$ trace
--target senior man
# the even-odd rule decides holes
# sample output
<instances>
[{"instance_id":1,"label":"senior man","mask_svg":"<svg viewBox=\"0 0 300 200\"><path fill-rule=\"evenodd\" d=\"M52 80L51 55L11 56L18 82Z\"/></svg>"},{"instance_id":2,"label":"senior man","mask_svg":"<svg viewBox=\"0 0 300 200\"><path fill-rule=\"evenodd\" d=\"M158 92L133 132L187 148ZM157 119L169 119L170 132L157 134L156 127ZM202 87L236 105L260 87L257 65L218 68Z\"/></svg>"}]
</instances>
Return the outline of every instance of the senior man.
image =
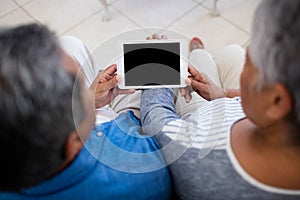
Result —
<instances>
[{"instance_id":1,"label":"senior man","mask_svg":"<svg viewBox=\"0 0 300 200\"><path fill-rule=\"evenodd\" d=\"M130 110L121 114L114 120L95 127L95 107L101 107L107 104L117 95L121 93L130 93L133 91L121 91L116 87L121 77L115 76L116 66L112 65L97 76L88 90L85 86L84 77L93 77L94 72L83 69L84 74L80 69L85 64L94 65L85 46L76 39L64 39L60 43L56 36L45 27L37 24L30 24L17 27L2 29L0 33L0 148L1 155L0 176L0 199L129 199L171 199L171 185L168 171L158 146L154 139L141 135L141 129L138 121ZM62 46L73 48L63 50Z\"/></svg>"}]
</instances>

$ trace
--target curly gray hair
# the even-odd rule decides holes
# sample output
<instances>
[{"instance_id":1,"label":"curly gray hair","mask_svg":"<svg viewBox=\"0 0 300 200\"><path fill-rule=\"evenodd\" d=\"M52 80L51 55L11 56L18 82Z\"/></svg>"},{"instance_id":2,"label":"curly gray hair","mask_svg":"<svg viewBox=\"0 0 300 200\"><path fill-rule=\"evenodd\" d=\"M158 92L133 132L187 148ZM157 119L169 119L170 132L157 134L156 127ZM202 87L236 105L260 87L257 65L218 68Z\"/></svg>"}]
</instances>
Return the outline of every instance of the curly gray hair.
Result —
<instances>
[{"instance_id":1,"label":"curly gray hair","mask_svg":"<svg viewBox=\"0 0 300 200\"><path fill-rule=\"evenodd\" d=\"M259 69L261 76L259 89L277 82L283 83L289 91L294 104L293 118L296 125L300 126L300 56L298 55L300 51L300 1L296 0L263 0L261 4L257 8L252 27L251 42L249 49L249 54L255 66Z\"/></svg>"}]
</instances>

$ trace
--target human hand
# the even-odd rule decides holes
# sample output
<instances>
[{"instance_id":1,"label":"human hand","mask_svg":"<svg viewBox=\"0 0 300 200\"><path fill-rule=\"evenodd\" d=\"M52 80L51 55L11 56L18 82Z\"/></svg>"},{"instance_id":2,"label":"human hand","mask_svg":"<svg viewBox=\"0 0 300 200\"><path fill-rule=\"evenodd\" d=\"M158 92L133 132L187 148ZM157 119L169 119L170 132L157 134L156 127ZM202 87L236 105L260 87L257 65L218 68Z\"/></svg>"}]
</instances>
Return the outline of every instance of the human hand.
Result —
<instances>
[{"instance_id":1,"label":"human hand","mask_svg":"<svg viewBox=\"0 0 300 200\"><path fill-rule=\"evenodd\" d=\"M182 88L180 90L181 94L185 99L187 103L191 101L190 100L192 99L192 97L191 93L193 92L193 88L190 86L186 86L188 87ZM167 39L169 38L165 35L161 35L160 37L160 35L156 33L151 36L149 36L145 39L150 40L156 39L160 40L163 39Z\"/></svg>"},{"instance_id":2,"label":"human hand","mask_svg":"<svg viewBox=\"0 0 300 200\"><path fill-rule=\"evenodd\" d=\"M191 86L187 86L183 88L180 88L180 92L182 97L184 97L186 102L189 103L192 99L192 94L190 93L194 92L193 88Z\"/></svg>"},{"instance_id":3,"label":"human hand","mask_svg":"<svg viewBox=\"0 0 300 200\"><path fill-rule=\"evenodd\" d=\"M145 39L147 40L159 39L158 40L164 39L168 39L169 38L165 35L160 35L157 33L156 33L151 36L149 36Z\"/></svg>"},{"instance_id":4,"label":"human hand","mask_svg":"<svg viewBox=\"0 0 300 200\"><path fill-rule=\"evenodd\" d=\"M115 64L110 66L100 73L97 76L90 87L91 90L94 94L95 102L95 106L96 108L100 108L106 105L112 101L117 95L122 94L131 94L135 92L135 90L122 90L117 87L119 86L117 86L121 79L121 75L116 75L117 67Z\"/></svg>"},{"instance_id":5,"label":"human hand","mask_svg":"<svg viewBox=\"0 0 300 200\"><path fill-rule=\"evenodd\" d=\"M223 89L219 87L206 75L197 71L194 67L190 66L189 65L188 70L191 75L186 79L186 83L189 87L181 89L181 93L185 98L188 103L191 99L191 88L200 95L200 96L209 101L219 98L225 97L225 93Z\"/></svg>"}]
</instances>

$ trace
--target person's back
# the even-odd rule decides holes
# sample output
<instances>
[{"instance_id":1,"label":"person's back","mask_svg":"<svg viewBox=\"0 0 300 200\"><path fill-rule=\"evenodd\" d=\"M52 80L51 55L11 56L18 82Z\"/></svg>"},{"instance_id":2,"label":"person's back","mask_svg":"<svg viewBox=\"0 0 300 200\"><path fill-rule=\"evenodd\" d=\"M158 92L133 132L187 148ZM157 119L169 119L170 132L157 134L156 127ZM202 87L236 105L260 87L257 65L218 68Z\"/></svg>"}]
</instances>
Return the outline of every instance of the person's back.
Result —
<instances>
[{"instance_id":1,"label":"person's back","mask_svg":"<svg viewBox=\"0 0 300 200\"><path fill-rule=\"evenodd\" d=\"M90 91L85 88L81 75L77 81L75 80L78 69L77 63L62 50L56 37L43 26L34 24L15 28L2 30L0 34L0 116L0 150L2 159L0 169L0 199L159 199L171 199L171 184L168 170L155 140L149 137L140 135L141 129L138 121L131 112L123 113L114 120L94 127L95 113Z\"/></svg>"},{"instance_id":2,"label":"person's back","mask_svg":"<svg viewBox=\"0 0 300 200\"><path fill-rule=\"evenodd\" d=\"M174 91L169 89L151 90L143 91L141 102L141 118L144 132L148 134L158 133L156 137L161 146L166 149L164 153L166 161L170 166L176 192L181 199L246 199L253 200L258 199L267 200L300 199L300 134L300 117L299 113L300 103L300 67L300 58L298 54L300 50L300 1L272 0L264 0L259 6L255 15L250 45L247 49L246 60L240 79L240 97L230 98L224 98L228 93L211 81L195 68L189 67L191 75L186 82L202 97L207 100L195 110L180 119L176 112L174 102ZM222 91L216 97L216 91Z\"/></svg>"}]
</instances>

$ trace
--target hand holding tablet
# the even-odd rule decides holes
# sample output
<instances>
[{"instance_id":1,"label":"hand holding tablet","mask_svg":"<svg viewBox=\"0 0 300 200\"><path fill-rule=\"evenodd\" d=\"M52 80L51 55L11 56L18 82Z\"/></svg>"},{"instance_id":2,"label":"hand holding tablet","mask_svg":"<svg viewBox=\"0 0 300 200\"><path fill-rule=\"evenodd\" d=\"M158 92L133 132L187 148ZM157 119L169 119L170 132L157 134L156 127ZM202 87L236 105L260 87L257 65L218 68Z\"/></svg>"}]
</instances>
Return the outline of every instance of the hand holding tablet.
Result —
<instances>
[{"instance_id":1,"label":"hand holding tablet","mask_svg":"<svg viewBox=\"0 0 300 200\"><path fill-rule=\"evenodd\" d=\"M174 88L185 87L185 80L188 76L187 45L184 40L144 40L140 41L123 41L118 44L118 65L117 73L123 77L118 86L122 89L133 89L156 88Z\"/></svg>"}]
</instances>

